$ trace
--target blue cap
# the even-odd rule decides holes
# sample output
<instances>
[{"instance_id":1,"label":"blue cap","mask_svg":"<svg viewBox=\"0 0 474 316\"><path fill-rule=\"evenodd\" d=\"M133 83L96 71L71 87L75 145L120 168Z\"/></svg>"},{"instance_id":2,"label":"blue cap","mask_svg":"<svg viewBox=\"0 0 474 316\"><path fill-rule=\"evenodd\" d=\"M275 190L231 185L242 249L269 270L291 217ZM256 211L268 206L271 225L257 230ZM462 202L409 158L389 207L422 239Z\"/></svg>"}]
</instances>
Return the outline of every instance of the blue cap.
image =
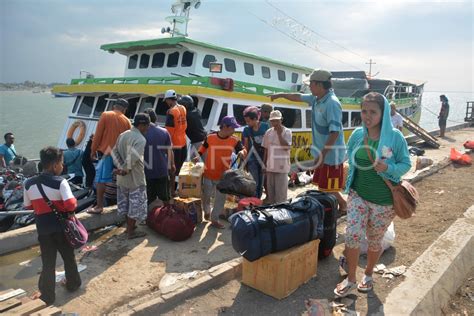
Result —
<instances>
[{"instance_id":1,"label":"blue cap","mask_svg":"<svg viewBox=\"0 0 474 316\"><path fill-rule=\"evenodd\" d=\"M224 126L223 125L235 128L239 128L240 126L237 122L235 118L236 117L230 116L226 116L224 117L223 117L220 123L220 126Z\"/></svg>"}]
</instances>

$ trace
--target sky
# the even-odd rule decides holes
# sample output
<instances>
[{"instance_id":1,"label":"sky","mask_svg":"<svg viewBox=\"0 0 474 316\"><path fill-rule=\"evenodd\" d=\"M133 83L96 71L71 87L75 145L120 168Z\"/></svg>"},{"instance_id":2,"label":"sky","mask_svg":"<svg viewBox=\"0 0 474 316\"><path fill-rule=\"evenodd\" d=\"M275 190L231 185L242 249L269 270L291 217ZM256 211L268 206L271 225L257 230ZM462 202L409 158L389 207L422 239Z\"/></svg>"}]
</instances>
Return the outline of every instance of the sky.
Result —
<instances>
[{"instance_id":1,"label":"sky","mask_svg":"<svg viewBox=\"0 0 474 316\"><path fill-rule=\"evenodd\" d=\"M426 83L426 91L474 91L474 36L474 1L447 1L399 0L361 1L339 0L327 1L271 0L203 0L200 8L192 11L188 30L189 38L317 69L342 70L369 70L368 60L373 59L372 73L377 77ZM102 44L164 37L160 30L164 26L169 26L164 17L171 15L170 9L175 0L74 0L0 0L0 82L21 82L27 80L41 82L68 82L73 78L78 78L81 70L91 72L97 77L123 76L125 57L100 50ZM288 34L294 34L305 46L290 38ZM306 28L297 27L294 20Z\"/></svg>"}]
</instances>

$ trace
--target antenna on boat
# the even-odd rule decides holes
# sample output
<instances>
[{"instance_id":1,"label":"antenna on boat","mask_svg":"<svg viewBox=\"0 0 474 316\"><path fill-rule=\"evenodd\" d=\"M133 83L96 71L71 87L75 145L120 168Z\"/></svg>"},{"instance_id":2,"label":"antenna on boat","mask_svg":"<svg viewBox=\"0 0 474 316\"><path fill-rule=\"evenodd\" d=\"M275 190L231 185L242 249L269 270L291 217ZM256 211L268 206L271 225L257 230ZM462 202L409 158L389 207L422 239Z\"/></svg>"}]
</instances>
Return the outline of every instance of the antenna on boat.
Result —
<instances>
[{"instance_id":1,"label":"antenna on boat","mask_svg":"<svg viewBox=\"0 0 474 316\"><path fill-rule=\"evenodd\" d=\"M164 19L171 24L172 28L168 26L161 29L161 34L167 33L171 34L171 37L184 37L188 36L187 32L187 28L189 20L190 20L189 16L191 8L193 7L197 10L201 4L201 0L178 0L171 6L171 10L174 16L169 16Z\"/></svg>"}]
</instances>

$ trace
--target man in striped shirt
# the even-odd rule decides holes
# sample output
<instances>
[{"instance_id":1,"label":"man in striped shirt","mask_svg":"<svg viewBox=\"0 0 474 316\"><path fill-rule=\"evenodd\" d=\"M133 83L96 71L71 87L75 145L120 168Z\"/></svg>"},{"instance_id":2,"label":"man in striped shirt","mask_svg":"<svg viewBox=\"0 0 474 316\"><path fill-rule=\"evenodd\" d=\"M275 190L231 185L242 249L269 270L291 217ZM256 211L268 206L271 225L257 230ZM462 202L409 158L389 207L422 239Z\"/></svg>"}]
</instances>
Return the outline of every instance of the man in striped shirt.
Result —
<instances>
[{"instance_id":1,"label":"man in striped shirt","mask_svg":"<svg viewBox=\"0 0 474 316\"><path fill-rule=\"evenodd\" d=\"M34 210L36 224L41 253L42 266L43 266L38 283L39 293L34 297L38 297L49 305L54 303L55 299L55 273L57 252L59 252L64 262L64 266L66 277L66 288L70 291L75 291L80 287L81 281L77 266L73 249L65 238L63 230L58 219L43 197L39 188L40 185L44 193L62 215L74 214L77 202L71 191L69 184L65 179L59 176L63 170L63 153L59 148L53 147L46 147L40 151L40 157L44 172L37 176L27 179L24 184L24 204L25 208Z\"/></svg>"}]
</instances>

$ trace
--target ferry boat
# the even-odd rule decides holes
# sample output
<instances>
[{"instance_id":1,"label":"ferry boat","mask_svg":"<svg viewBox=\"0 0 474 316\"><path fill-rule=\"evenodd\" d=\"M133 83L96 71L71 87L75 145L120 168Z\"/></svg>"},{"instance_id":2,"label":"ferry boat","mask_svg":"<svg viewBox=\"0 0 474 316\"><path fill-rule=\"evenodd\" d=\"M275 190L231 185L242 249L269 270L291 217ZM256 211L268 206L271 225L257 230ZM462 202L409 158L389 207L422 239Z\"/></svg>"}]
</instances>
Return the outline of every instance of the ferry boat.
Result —
<instances>
[{"instance_id":1,"label":"ferry boat","mask_svg":"<svg viewBox=\"0 0 474 316\"><path fill-rule=\"evenodd\" d=\"M72 79L70 85L60 85L53 88L54 94L67 94L75 96L75 101L58 142L59 148L65 148L65 140L69 137L74 137L79 148L84 148L89 135L94 133L97 123L102 112L110 109L113 99L118 97L127 99L130 105L126 115L133 120L134 115L148 108L153 108L157 114L159 124L164 126L167 109L163 97L166 90L173 89L180 95L190 95L201 112L203 125L207 131L217 130L221 118L227 115L235 116L240 125L245 125L243 110L248 106L260 106L264 103L268 103L282 112L284 119L282 123L293 131L292 160L304 161L312 159L309 150L311 143L311 110L306 103L289 101L280 99L271 102L268 95L279 92L298 92L309 93L309 88L302 82L314 69L228 48L190 39L187 35L187 28L190 10L200 4L199 0L177 0L172 6L173 15L165 19L170 22L172 27L162 28L162 33L170 33L169 37L155 39L105 44L99 48L110 53L117 53L126 57L123 77L95 78L91 75L86 78ZM385 80L368 78L365 72L333 72L333 87L343 106L343 127L346 140L354 129L361 125L360 103L362 96L371 91L383 93L389 100L396 103L398 111L418 123L421 113L421 104L423 85L395 80ZM238 136L242 131L241 127L235 131Z\"/></svg>"}]
</instances>

